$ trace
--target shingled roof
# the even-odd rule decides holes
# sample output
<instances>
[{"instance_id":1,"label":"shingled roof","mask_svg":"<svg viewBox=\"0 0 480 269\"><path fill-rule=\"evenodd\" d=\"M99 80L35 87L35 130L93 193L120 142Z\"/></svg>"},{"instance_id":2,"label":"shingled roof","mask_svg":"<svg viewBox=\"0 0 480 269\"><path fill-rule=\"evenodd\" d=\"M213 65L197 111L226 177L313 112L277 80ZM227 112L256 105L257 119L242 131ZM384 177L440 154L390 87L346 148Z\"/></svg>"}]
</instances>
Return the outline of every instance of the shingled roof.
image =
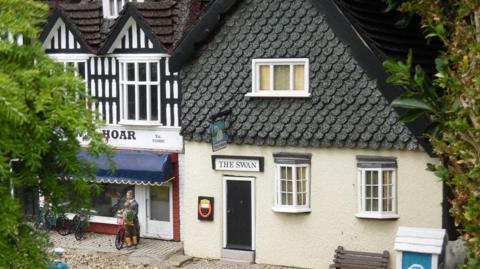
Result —
<instances>
[{"instance_id":1,"label":"shingled roof","mask_svg":"<svg viewBox=\"0 0 480 269\"><path fill-rule=\"evenodd\" d=\"M182 108L182 134L186 140L210 142L209 119L211 115L229 109L233 112L225 119L231 143L242 144L287 146L403 149L414 150L420 148L419 142L405 124L397 122L398 115L380 90L375 77L370 77L352 54L348 44L339 39L318 7L308 0L300 1L244 0L228 11L219 27L212 29L215 20L207 16L218 18L219 13L211 14L209 10L199 22L210 32L215 32L214 36L204 37L204 45L197 44L194 60L185 60L180 70L183 95ZM257 58L300 58L307 57L310 61L310 98L250 98L245 96L251 89L251 60ZM212 6L218 2L232 6L235 1L217 0ZM203 30L193 27L191 34L200 35ZM200 39L191 39L187 36L183 39L201 43ZM179 48L187 49L192 44L181 44ZM204 21L213 20L212 26ZM183 50L183 55L189 54Z\"/></svg>"},{"instance_id":2,"label":"shingled roof","mask_svg":"<svg viewBox=\"0 0 480 269\"><path fill-rule=\"evenodd\" d=\"M83 1L74 4L50 2L51 14L58 10L67 16L72 23L75 31L80 32L80 38L89 46L91 53L99 53L106 40L111 34L117 23L126 15L125 11L129 8L146 22L158 40L167 51L172 51L177 43L181 38L186 29L197 19L209 4L209 0L169 0L149 1L141 2L129 2L115 20L107 19L103 18L102 6L100 2L90 1Z\"/></svg>"},{"instance_id":3,"label":"shingled roof","mask_svg":"<svg viewBox=\"0 0 480 269\"><path fill-rule=\"evenodd\" d=\"M92 2L83 3L83 2L78 4L61 4L60 6L67 15L75 25L81 35L80 37L88 44L93 51L97 51L101 45L104 37L105 37L105 31L102 32L102 24L104 23L102 10L102 6L97 3L90 3Z\"/></svg>"}]
</instances>

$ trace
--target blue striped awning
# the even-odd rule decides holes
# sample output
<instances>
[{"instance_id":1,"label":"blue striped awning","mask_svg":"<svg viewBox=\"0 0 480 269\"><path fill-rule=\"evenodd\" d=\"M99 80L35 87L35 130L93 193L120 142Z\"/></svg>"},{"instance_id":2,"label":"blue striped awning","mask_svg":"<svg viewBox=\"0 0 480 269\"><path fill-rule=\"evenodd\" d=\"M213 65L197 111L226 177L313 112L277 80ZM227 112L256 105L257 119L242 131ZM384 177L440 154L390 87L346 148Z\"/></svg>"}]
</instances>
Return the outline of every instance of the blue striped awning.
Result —
<instances>
[{"instance_id":1,"label":"blue striped awning","mask_svg":"<svg viewBox=\"0 0 480 269\"><path fill-rule=\"evenodd\" d=\"M96 179L99 182L121 184L148 185L158 186L167 181L173 179L173 168L171 159L169 154L162 154L144 151L115 151L112 160L116 166L116 170L112 172L110 169L108 160L105 154L102 154L97 158L83 151L77 154L79 159L88 161L93 163L97 166Z\"/></svg>"}]
</instances>

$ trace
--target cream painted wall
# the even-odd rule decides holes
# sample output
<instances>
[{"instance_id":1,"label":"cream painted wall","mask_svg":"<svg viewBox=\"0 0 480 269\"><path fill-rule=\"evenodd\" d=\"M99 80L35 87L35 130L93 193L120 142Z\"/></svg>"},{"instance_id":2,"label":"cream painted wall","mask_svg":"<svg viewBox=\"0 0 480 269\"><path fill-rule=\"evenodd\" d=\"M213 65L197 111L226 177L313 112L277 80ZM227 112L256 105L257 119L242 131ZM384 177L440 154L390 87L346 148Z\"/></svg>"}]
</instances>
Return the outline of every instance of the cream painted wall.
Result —
<instances>
[{"instance_id":1,"label":"cream painted wall","mask_svg":"<svg viewBox=\"0 0 480 269\"><path fill-rule=\"evenodd\" d=\"M332 260L335 248L340 245L353 250L380 252L386 249L391 253L390 267L395 268L394 237L398 226L407 226L437 228L441 228L441 213L442 185L431 172L425 171L426 163L434 161L423 152L401 151L392 150L386 151L339 149L317 149L307 148L228 145L226 149L213 153L224 155L264 156L265 160L265 168L263 173L252 172L214 171L211 164L211 145L206 143L186 142L185 146L184 209L184 231L183 236L186 255L210 258L220 258L223 241L223 202L222 177L226 175L255 176L256 200L256 227L256 263L276 264L312 268L327 268ZM400 218L396 220L369 220L356 218L357 208L357 190L356 155L397 156L398 168L398 211ZM274 192L273 152L303 152L312 153L311 178L311 214L297 214L277 213L272 211ZM199 196L211 196L215 197L214 222L197 221L196 202Z\"/></svg>"}]
</instances>

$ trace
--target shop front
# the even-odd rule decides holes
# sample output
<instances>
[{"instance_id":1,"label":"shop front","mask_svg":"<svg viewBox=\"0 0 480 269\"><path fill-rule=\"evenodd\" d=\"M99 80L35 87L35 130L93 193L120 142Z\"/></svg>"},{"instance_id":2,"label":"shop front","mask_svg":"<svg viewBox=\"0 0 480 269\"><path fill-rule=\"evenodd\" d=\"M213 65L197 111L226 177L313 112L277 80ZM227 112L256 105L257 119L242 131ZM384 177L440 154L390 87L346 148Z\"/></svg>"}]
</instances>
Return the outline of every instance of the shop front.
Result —
<instances>
[{"instance_id":1,"label":"shop front","mask_svg":"<svg viewBox=\"0 0 480 269\"><path fill-rule=\"evenodd\" d=\"M179 219L178 204L179 200L178 185L178 153L166 153L143 151L119 150L114 152L112 160L116 167L114 171L110 170L106 156L102 155L97 159L84 152L79 153L79 158L95 163L97 167L96 178L99 190L92 198L92 215L90 219L90 231L104 233L115 233L117 229L117 211L123 208L126 198L126 193L131 190L139 206L138 215L140 226L140 236L172 240L179 240Z\"/></svg>"}]
</instances>

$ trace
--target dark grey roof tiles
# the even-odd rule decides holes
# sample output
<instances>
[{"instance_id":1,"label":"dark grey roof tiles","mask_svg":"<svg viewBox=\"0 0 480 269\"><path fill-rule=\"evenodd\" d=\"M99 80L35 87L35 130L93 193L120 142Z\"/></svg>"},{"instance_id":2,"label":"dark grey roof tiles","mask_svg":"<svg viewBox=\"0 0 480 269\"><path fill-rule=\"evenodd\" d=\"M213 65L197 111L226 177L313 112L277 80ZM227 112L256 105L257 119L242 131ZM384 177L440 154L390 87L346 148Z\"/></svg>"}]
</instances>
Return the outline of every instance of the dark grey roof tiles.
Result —
<instances>
[{"instance_id":1,"label":"dark grey roof tiles","mask_svg":"<svg viewBox=\"0 0 480 269\"><path fill-rule=\"evenodd\" d=\"M232 114L226 118L230 143L245 144L288 146L404 149L413 150L420 148L418 143L408 129L396 121L397 115L377 88L375 81L369 78L351 55L349 47L341 42L330 28L324 18L308 0L279 2L274 0L245 0L238 4L224 19L223 24L206 44L200 46L196 58L182 68L180 73L183 93L182 114L182 134L186 140L210 142L209 117L223 110L232 109ZM310 71L309 75L311 98L258 98L245 96L251 89L251 60L255 58L302 58L309 57Z\"/></svg>"}]
</instances>

